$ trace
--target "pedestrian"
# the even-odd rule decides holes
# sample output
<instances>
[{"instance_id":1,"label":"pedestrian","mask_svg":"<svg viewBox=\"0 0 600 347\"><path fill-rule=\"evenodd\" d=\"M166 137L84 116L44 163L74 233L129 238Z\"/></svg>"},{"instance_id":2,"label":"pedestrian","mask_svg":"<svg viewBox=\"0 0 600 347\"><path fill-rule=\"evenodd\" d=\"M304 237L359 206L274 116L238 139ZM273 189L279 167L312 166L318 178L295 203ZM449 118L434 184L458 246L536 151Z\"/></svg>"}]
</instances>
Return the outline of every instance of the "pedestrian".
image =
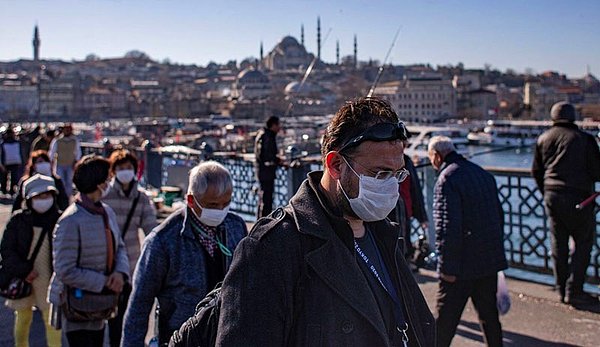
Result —
<instances>
[{"instance_id":1,"label":"pedestrian","mask_svg":"<svg viewBox=\"0 0 600 347\"><path fill-rule=\"evenodd\" d=\"M437 297L437 346L449 346L454 335L467 300L471 298L477 312L487 346L502 346L502 330L496 303L497 273L507 268L503 245L504 231L503 233L504 218L494 177L489 173L457 153L450 138L443 136L435 136L430 139L428 146L428 155L432 165L439 173L434 189L434 198L433 213L436 235L436 246L438 254L438 271L440 279Z\"/></svg>"},{"instance_id":2,"label":"pedestrian","mask_svg":"<svg viewBox=\"0 0 600 347\"><path fill-rule=\"evenodd\" d=\"M25 202L23 209L12 214L6 226L0 247L0 254L2 258L2 271L9 271L10 273L0 273L1 282L17 277L23 279L31 285L31 293L25 297L13 300L7 299L5 305L15 311L14 339L16 347L29 346L29 337L30 329L33 318L33 306L41 312L45 325L47 346L54 347L61 347L61 333L49 324L49 305L46 299L48 288L52 273L52 231L61 213L56 203L57 191L53 179L36 173L23 183L23 191ZM4 287L6 283L1 283L0 286Z\"/></svg>"},{"instance_id":3,"label":"pedestrian","mask_svg":"<svg viewBox=\"0 0 600 347\"><path fill-rule=\"evenodd\" d=\"M134 274L133 288L125 317L122 341L122 347L137 346L144 346L144 339L147 333L149 316L156 297L159 303L158 328L158 338L160 345L168 343L171 336L193 314L196 305L217 283L221 282L231 263L231 256L240 240L247 234L246 223L238 216L229 211L233 189L232 177L225 167L213 160L199 164L190 171L189 183L185 207L176 211L166 220L147 236Z\"/></svg>"},{"instance_id":4,"label":"pedestrian","mask_svg":"<svg viewBox=\"0 0 600 347\"><path fill-rule=\"evenodd\" d=\"M397 204L399 183L406 178L403 157L403 141L406 137L406 130L388 102L378 98L362 98L343 105L330 123L323 138L322 155L324 170L310 173L288 205L259 220L249 235L240 244L222 287L217 346L434 346L435 323L427 304L403 256L399 242L400 230L385 218Z\"/></svg>"},{"instance_id":5,"label":"pedestrian","mask_svg":"<svg viewBox=\"0 0 600 347\"><path fill-rule=\"evenodd\" d=\"M121 149L113 152L110 157L110 172L111 178L109 193L102 201L112 208L115 213L128 256L130 268L129 278L133 278L134 269L141 252L140 230L145 238L157 224L156 211L152 202L148 197L145 190L139 186L135 178L138 168L138 159L127 150ZM128 281L124 286L119 302L118 315L108 321L111 347L118 347L120 344L123 320L131 290L131 285Z\"/></svg>"},{"instance_id":6,"label":"pedestrian","mask_svg":"<svg viewBox=\"0 0 600 347\"><path fill-rule=\"evenodd\" d=\"M109 162L103 158L92 154L82 158L75 167L73 181L79 193L72 204L66 209L60 218L54 231L53 255L54 259L54 272L49 291L49 300L51 304L51 317L54 325L63 329L71 347L103 347L105 320L112 316L116 307L118 295L129 275L129 264L124 244L121 238L115 214L109 206L100 201L109 190ZM88 306L83 314L79 309L79 304Z\"/></svg>"},{"instance_id":7,"label":"pedestrian","mask_svg":"<svg viewBox=\"0 0 600 347\"><path fill-rule=\"evenodd\" d=\"M421 186L414 163L408 155L403 154L405 166L409 173L405 180L400 183L399 198L396 207L388 217L393 221L399 224L404 241L404 255L410 266L413 271L418 271L418 266L414 262L415 248L411 240L412 218L417 219L426 236L428 231L428 218L426 210ZM404 149L410 146L409 140L411 136L407 130L407 140L403 141Z\"/></svg>"},{"instance_id":8,"label":"pedestrian","mask_svg":"<svg viewBox=\"0 0 600 347\"><path fill-rule=\"evenodd\" d=\"M40 150L49 151L50 147L50 143L51 143L55 136L55 130L49 129L44 132L41 132L37 138L33 141L31 148L32 152L35 151Z\"/></svg>"},{"instance_id":9,"label":"pedestrian","mask_svg":"<svg viewBox=\"0 0 600 347\"><path fill-rule=\"evenodd\" d=\"M0 183L0 188L3 194L7 195L8 194L12 196L15 192L15 188L20 179L23 162L21 151L21 145L17 138L13 129L9 126L3 137L3 141L0 146L1 154L1 170L5 172Z\"/></svg>"},{"instance_id":10,"label":"pedestrian","mask_svg":"<svg viewBox=\"0 0 600 347\"><path fill-rule=\"evenodd\" d=\"M272 212L273 204L273 195L275 187L275 183L277 167L282 164L281 159L277 156L278 152L276 138L277 133L281 130L280 119L275 116L270 116L266 123L266 127L258 131L255 142L255 167L256 177L259 182L260 187L258 199L257 219L268 215Z\"/></svg>"},{"instance_id":11,"label":"pedestrian","mask_svg":"<svg viewBox=\"0 0 600 347\"><path fill-rule=\"evenodd\" d=\"M73 176L74 166L81 157L81 148L78 138L73 133L73 128L72 124L68 123L64 125L62 134L52 140L50 146L49 155L53 164L56 168L56 173L62 178L65 185L65 189L68 197L71 198L72 194Z\"/></svg>"},{"instance_id":12,"label":"pedestrian","mask_svg":"<svg viewBox=\"0 0 600 347\"><path fill-rule=\"evenodd\" d=\"M549 219L552 247L552 255L556 285L560 295L560 300L574 306L594 304L599 304L598 298L584 292L583 287L592 249L596 236L595 204L590 204L578 210L575 206L590 196L594 191L594 183L600 181L600 151L594 137L580 130L575 123L576 111L572 104L560 101L551 108L552 127L541 135L537 140L532 168L532 174L540 191L543 195L546 213ZM569 242L571 236L575 244L575 252L570 257Z\"/></svg>"},{"instance_id":13,"label":"pedestrian","mask_svg":"<svg viewBox=\"0 0 600 347\"><path fill-rule=\"evenodd\" d=\"M60 210L63 211L67 208L69 201L62 179L53 172L49 157L46 151L38 150L31 153L31 155L25 168L25 172L18 185L17 194L14 200L12 210L13 212L21 208L24 200L24 193L23 184L25 180L37 173L53 178L55 186L58 192L56 198L56 202Z\"/></svg>"}]
</instances>

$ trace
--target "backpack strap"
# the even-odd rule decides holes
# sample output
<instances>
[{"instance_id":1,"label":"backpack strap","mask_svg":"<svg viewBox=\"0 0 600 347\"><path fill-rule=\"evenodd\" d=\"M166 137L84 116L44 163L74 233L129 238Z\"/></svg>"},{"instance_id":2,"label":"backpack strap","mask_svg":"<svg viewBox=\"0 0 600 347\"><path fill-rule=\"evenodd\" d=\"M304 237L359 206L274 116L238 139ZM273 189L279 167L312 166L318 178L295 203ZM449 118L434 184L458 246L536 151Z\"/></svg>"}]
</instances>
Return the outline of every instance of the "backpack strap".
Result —
<instances>
[{"instance_id":1,"label":"backpack strap","mask_svg":"<svg viewBox=\"0 0 600 347\"><path fill-rule=\"evenodd\" d=\"M138 195L136 197L133 201L127 216L123 229L121 233L123 241L125 238L125 236L128 230L134 213L137 205L139 201L141 192L138 191Z\"/></svg>"}]
</instances>

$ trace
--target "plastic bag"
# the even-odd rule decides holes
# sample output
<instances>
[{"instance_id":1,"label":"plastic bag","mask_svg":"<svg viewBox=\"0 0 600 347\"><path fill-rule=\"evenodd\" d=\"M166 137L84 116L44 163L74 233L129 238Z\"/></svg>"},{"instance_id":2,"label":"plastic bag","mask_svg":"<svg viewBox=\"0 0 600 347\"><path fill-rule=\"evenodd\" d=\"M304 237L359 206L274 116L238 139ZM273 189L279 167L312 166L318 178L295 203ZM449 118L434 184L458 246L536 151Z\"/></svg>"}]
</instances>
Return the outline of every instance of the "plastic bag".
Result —
<instances>
[{"instance_id":1,"label":"plastic bag","mask_svg":"<svg viewBox=\"0 0 600 347\"><path fill-rule=\"evenodd\" d=\"M504 315L508 313L510 309L511 305L511 301L504 274L501 270L498 274L497 293L496 292L497 300L497 308L500 315Z\"/></svg>"}]
</instances>

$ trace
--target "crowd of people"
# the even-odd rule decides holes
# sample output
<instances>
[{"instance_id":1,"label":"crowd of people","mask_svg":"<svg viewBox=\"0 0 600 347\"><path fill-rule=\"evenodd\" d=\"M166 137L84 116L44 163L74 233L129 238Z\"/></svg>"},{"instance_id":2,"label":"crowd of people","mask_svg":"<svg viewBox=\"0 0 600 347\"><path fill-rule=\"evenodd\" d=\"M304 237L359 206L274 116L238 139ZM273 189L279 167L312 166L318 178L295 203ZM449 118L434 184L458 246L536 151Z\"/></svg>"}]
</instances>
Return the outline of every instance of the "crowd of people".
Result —
<instances>
[{"instance_id":1,"label":"crowd of people","mask_svg":"<svg viewBox=\"0 0 600 347\"><path fill-rule=\"evenodd\" d=\"M450 346L467 300L472 299L488 346L503 345L497 300L498 273L508 267L504 252L504 215L493 176L458 153L449 138L438 136L430 139L428 151L431 164L439 174L434 188L433 221L439 278L435 318L415 280L415 250L409 240L413 217L424 230L430 226L415 166L404 153L410 134L388 102L378 98L361 98L342 105L324 133L321 155L324 170L311 172L286 206L272 210L273 183L278 164L276 136L282 125L277 117L270 118L256 139L256 171L260 187L259 218L249 233L244 220L230 210L234 190L233 177L225 166L209 159L191 169L184 204L159 225L154 205L138 181L140 164L134 154L119 148L106 156L82 155L71 125L65 126L59 134L48 131L35 137L25 157L21 143L9 128L2 144L3 191L14 194L13 212L6 226L1 243L0 290L15 315L14 338L16 346L27 346L34 307L43 314L47 346L60 346L63 335L71 346L145 346L148 336L153 346L199 346L201 340L217 346ZM574 110L562 104L551 112L556 125L539 139L532 173L544 195L551 226L557 283L562 300L574 305L599 303L581 289L590 253L590 209L573 214L558 196L566 195L577 201L593 192L593 183L600 180L600 152L595 142L576 128ZM212 291L218 300L209 324L195 307ZM577 248L569 265L567 240L572 235ZM585 149L588 160L564 159ZM155 317L156 327L148 326L151 315ZM579 171L576 179L569 170Z\"/></svg>"}]
</instances>

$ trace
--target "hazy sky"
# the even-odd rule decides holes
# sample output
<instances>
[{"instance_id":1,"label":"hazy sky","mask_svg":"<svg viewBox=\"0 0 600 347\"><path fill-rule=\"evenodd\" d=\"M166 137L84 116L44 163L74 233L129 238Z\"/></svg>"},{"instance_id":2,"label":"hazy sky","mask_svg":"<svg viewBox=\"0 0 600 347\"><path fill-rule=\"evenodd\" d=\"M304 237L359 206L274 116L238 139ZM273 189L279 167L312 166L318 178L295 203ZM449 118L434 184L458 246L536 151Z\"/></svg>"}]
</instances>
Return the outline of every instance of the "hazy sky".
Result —
<instances>
[{"instance_id":1,"label":"hazy sky","mask_svg":"<svg viewBox=\"0 0 600 347\"><path fill-rule=\"evenodd\" d=\"M316 53L316 17L321 16L322 42L330 27L331 32L327 41L322 43L322 60L335 62L335 42L339 39L341 56L352 54L353 35L357 34L359 60L378 59L383 61L397 27L403 27L390 57L393 64L429 63L433 65L463 62L466 67L482 67L485 62L502 71L509 67L521 72L530 67L537 71L556 70L573 77L583 76L589 63L592 73L600 74L600 1L590 0L555 1L551 0L432 0L338 1L316 0L284 0L262 1L234 0L193 1L183 0L0 0L0 60L5 61L33 57L31 42L35 22L39 24L42 43L41 54L42 58L83 59L89 52L104 57L122 56L128 50L139 49L158 61L168 57L172 62L204 65L211 61L222 63L232 59L240 61L247 57L258 57L260 41L264 43L265 55L285 36L290 34L300 40L300 26L304 24L307 50Z\"/></svg>"}]
</instances>

